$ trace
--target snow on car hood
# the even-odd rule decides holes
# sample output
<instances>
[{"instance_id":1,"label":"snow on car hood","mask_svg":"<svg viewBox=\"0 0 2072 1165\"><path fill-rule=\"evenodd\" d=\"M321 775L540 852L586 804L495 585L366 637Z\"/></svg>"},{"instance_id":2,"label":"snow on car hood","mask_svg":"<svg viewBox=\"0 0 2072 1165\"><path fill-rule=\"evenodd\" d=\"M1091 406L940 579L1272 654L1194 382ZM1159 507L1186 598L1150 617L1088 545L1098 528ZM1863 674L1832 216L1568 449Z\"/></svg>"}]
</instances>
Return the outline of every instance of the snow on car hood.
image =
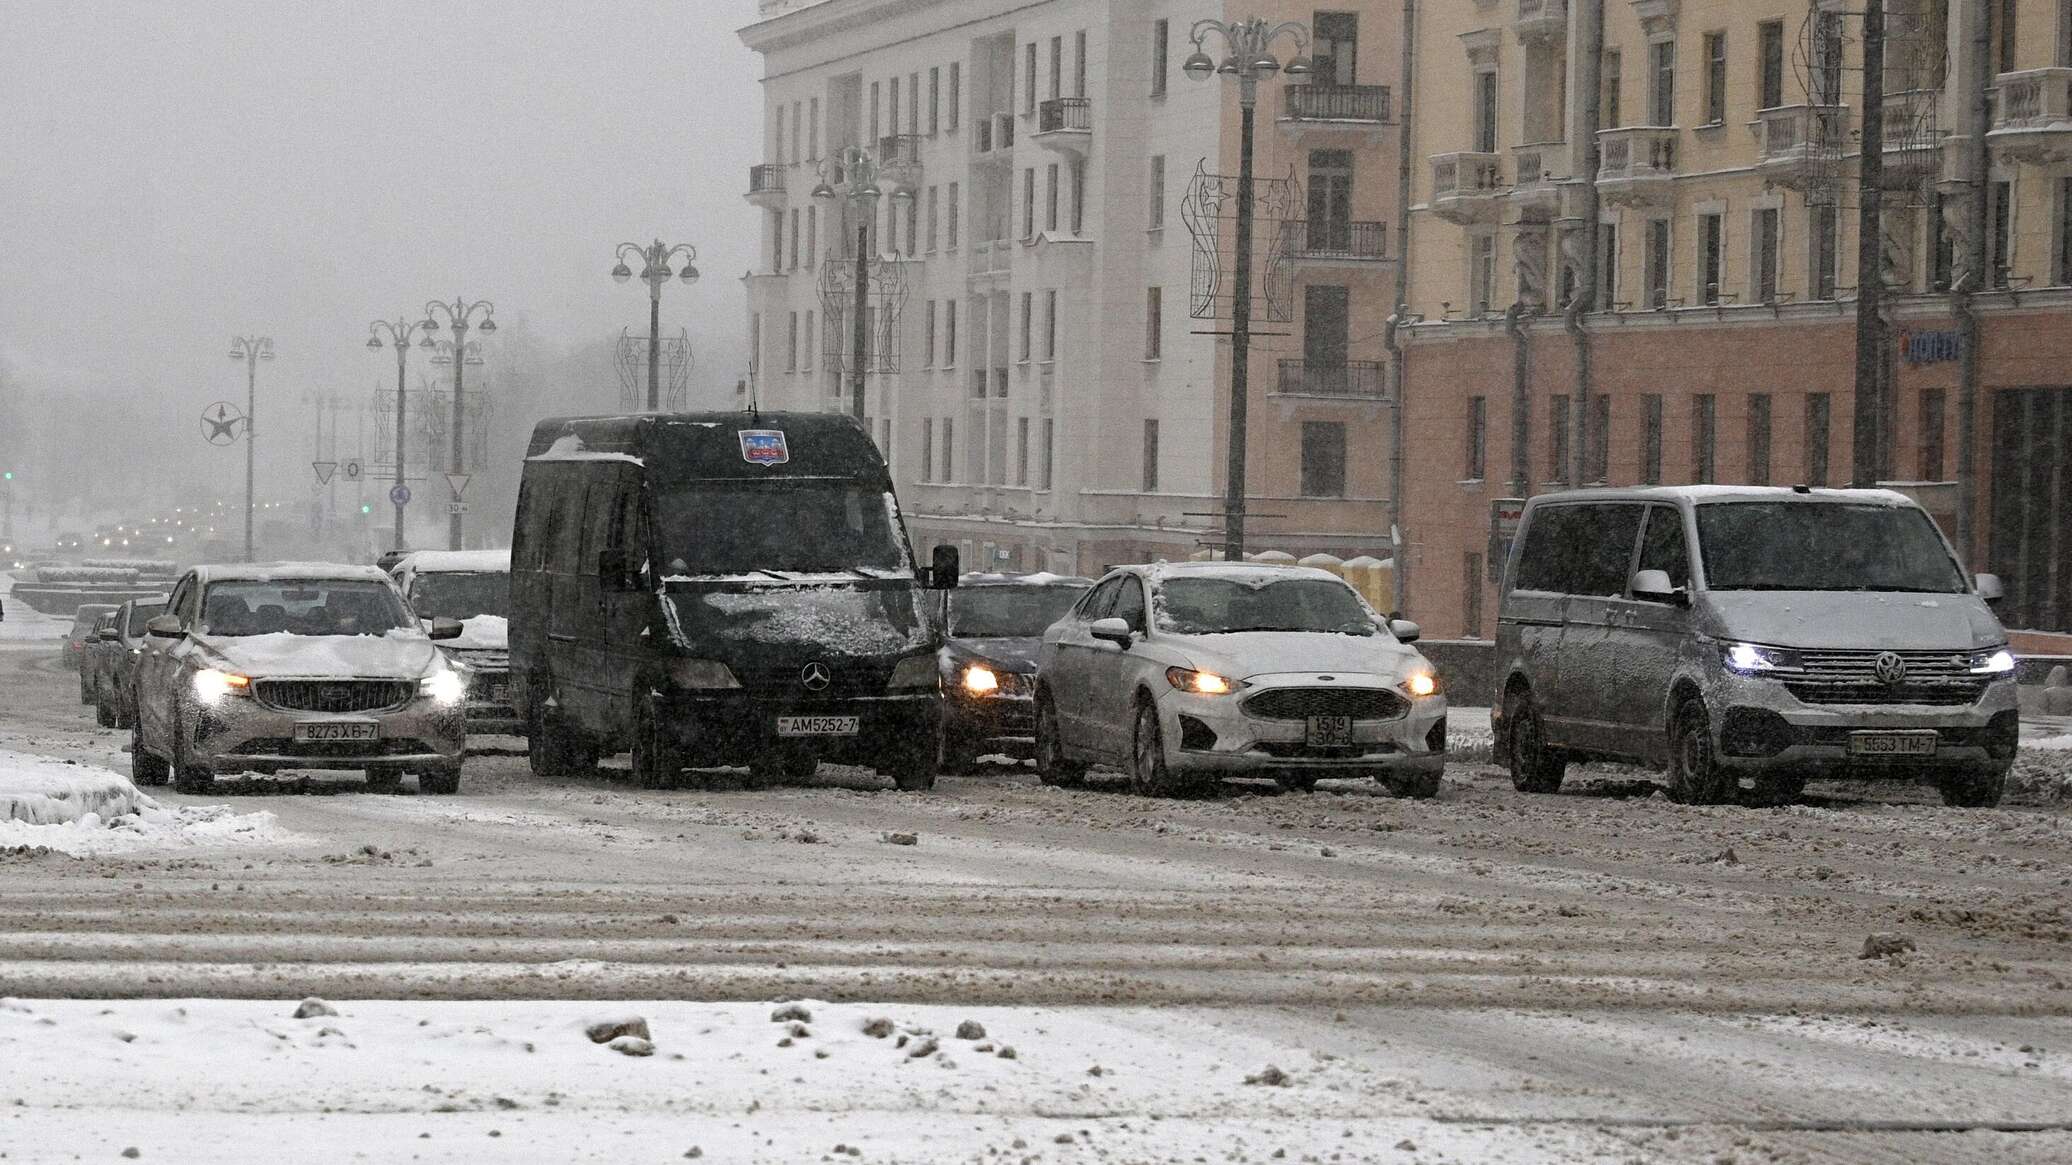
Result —
<instances>
[{"instance_id":1,"label":"snow on car hood","mask_svg":"<svg viewBox=\"0 0 2072 1165\"><path fill-rule=\"evenodd\" d=\"M255 678L312 677L416 678L430 671L439 653L431 640L420 633L397 631L381 636L360 635L311 636L282 633L242 637L200 636L198 643L215 666Z\"/></svg>"},{"instance_id":2,"label":"snow on car hood","mask_svg":"<svg viewBox=\"0 0 2072 1165\"><path fill-rule=\"evenodd\" d=\"M1280 673L1371 673L1396 676L1423 662L1419 652L1384 634L1364 636L1276 631L1166 637L1166 642L1188 655L1193 667L1238 679Z\"/></svg>"},{"instance_id":3,"label":"snow on car hood","mask_svg":"<svg viewBox=\"0 0 2072 1165\"><path fill-rule=\"evenodd\" d=\"M1707 629L1718 638L1797 648L1966 651L2003 644L2008 636L1982 600L1970 593L1941 594L1809 591L1706 591L1701 600L1708 613Z\"/></svg>"},{"instance_id":4,"label":"snow on car hood","mask_svg":"<svg viewBox=\"0 0 2072 1165\"><path fill-rule=\"evenodd\" d=\"M472 617L462 621L462 635L455 639L439 641L441 647L456 650L488 650L503 651L508 650L508 621L506 617L485 614Z\"/></svg>"}]
</instances>

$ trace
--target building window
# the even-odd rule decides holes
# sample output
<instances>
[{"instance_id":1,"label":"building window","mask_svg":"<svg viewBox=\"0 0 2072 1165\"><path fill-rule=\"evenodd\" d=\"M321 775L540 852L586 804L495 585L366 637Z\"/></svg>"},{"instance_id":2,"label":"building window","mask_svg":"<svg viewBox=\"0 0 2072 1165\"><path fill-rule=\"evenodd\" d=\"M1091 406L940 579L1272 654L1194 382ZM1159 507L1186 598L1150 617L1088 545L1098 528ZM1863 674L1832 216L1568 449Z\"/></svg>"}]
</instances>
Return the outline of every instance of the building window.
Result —
<instances>
[{"instance_id":1,"label":"building window","mask_svg":"<svg viewBox=\"0 0 2072 1165\"><path fill-rule=\"evenodd\" d=\"M927 211L926 224L927 236L926 249L929 254L933 254L938 250L939 187L931 185L927 189Z\"/></svg>"},{"instance_id":2,"label":"building window","mask_svg":"<svg viewBox=\"0 0 2072 1165\"><path fill-rule=\"evenodd\" d=\"M1782 21L1768 21L1758 24L1758 109L1770 109L1782 106L1785 70L1784 47L1784 29Z\"/></svg>"},{"instance_id":3,"label":"building window","mask_svg":"<svg viewBox=\"0 0 2072 1165\"><path fill-rule=\"evenodd\" d=\"M1772 397L1765 392L1748 396L1747 431L1747 475L1750 485L1769 485L1771 480Z\"/></svg>"},{"instance_id":4,"label":"building window","mask_svg":"<svg viewBox=\"0 0 2072 1165\"><path fill-rule=\"evenodd\" d=\"M875 144L880 135L880 115L881 87L880 83L873 81L870 87L869 116L869 140Z\"/></svg>"},{"instance_id":5,"label":"building window","mask_svg":"<svg viewBox=\"0 0 2072 1165\"><path fill-rule=\"evenodd\" d=\"M1147 230L1161 230L1164 224L1165 178L1165 155L1155 155L1150 158L1149 165Z\"/></svg>"},{"instance_id":6,"label":"building window","mask_svg":"<svg viewBox=\"0 0 2072 1165\"><path fill-rule=\"evenodd\" d=\"M1668 219L1651 219L1647 224L1647 246L1645 256L1645 278L1647 289L1647 308L1662 309L1668 306L1671 271L1671 225Z\"/></svg>"},{"instance_id":7,"label":"building window","mask_svg":"<svg viewBox=\"0 0 2072 1165\"><path fill-rule=\"evenodd\" d=\"M805 322L802 330L804 345L802 364L804 369L810 372L814 366L814 354L818 343L817 338L818 334L815 328L815 312L809 309L805 314Z\"/></svg>"},{"instance_id":8,"label":"building window","mask_svg":"<svg viewBox=\"0 0 2072 1165\"><path fill-rule=\"evenodd\" d=\"M1046 199L1045 230L1055 233L1059 228L1059 204L1060 198L1059 167L1057 163L1049 163L1046 172Z\"/></svg>"},{"instance_id":9,"label":"building window","mask_svg":"<svg viewBox=\"0 0 2072 1165\"><path fill-rule=\"evenodd\" d=\"M1033 292L1023 290L1020 294L1019 305L1019 361L1026 364L1032 357L1033 311Z\"/></svg>"},{"instance_id":10,"label":"building window","mask_svg":"<svg viewBox=\"0 0 2072 1165\"><path fill-rule=\"evenodd\" d=\"M1477 72L1475 79L1474 131L1477 152L1491 154L1496 153L1499 102L1497 73L1491 70Z\"/></svg>"},{"instance_id":11,"label":"building window","mask_svg":"<svg viewBox=\"0 0 2072 1165\"><path fill-rule=\"evenodd\" d=\"M937 301L927 300L924 318L924 368L932 368L935 364L937 337L936 329L937 321Z\"/></svg>"},{"instance_id":12,"label":"building window","mask_svg":"<svg viewBox=\"0 0 2072 1165\"><path fill-rule=\"evenodd\" d=\"M947 249L955 250L959 244L960 200L960 183L954 181L948 184L947 197L945 238Z\"/></svg>"},{"instance_id":13,"label":"building window","mask_svg":"<svg viewBox=\"0 0 2072 1165\"><path fill-rule=\"evenodd\" d=\"M911 135L918 135L920 131L920 73L916 71L908 76L908 110L907 133Z\"/></svg>"},{"instance_id":14,"label":"building window","mask_svg":"<svg viewBox=\"0 0 2072 1165\"><path fill-rule=\"evenodd\" d=\"M1602 128L1618 128L1622 126L1621 112L1622 54L1616 50L1608 50L1603 55L1601 62L1600 120Z\"/></svg>"},{"instance_id":15,"label":"building window","mask_svg":"<svg viewBox=\"0 0 2072 1165\"><path fill-rule=\"evenodd\" d=\"M908 258L916 257L918 242L918 219L920 208L918 200L909 198L906 203L905 215L906 219L905 228L905 253Z\"/></svg>"},{"instance_id":16,"label":"building window","mask_svg":"<svg viewBox=\"0 0 2072 1165\"><path fill-rule=\"evenodd\" d=\"M1062 96L1062 68L1063 46L1062 36L1052 36L1049 42L1049 80L1048 95L1052 100Z\"/></svg>"},{"instance_id":17,"label":"building window","mask_svg":"<svg viewBox=\"0 0 2072 1165\"><path fill-rule=\"evenodd\" d=\"M1940 388L1928 388L1920 391L1919 442L1919 480L1927 482L1939 482L1944 480L1944 439L1946 418L1945 391Z\"/></svg>"},{"instance_id":18,"label":"building window","mask_svg":"<svg viewBox=\"0 0 2072 1165\"><path fill-rule=\"evenodd\" d=\"M1150 95L1154 97L1164 96L1167 90L1169 21L1162 18L1151 21L1151 41L1150 50L1151 76Z\"/></svg>"},{"instance_id":19,"label":"building window","mask_svg":"<svg viewBox=\"0 0 2072 1165\"><path fill-rule=\"evenodd\" d=\"M1713 32L1705 35L1705 47L1707 62L1705 109L1707 123L1711 125L1724 125L1726 118L1727 92L1727 38L1725 32Z\"/></svg>"},{"instance_id":20,"label":"building window","mask_svg":"<svg viewBox=\"0 0 2072 1165\"><path fill-rule=\"evenodd\" d=\"M1611 426L1611 399L1603 393L1592 399L1592 414L1589 420L1588 444L1589 464L1586 468L1588 480L1594 483L1602 483L1608 480L1609 450L1609 437Z\"/></svg>"},{"instance_id":21,"label":"building window","mask_svg":"<svg viewBox=\"0 0 2072 1165\"><path fill-rule=\"evenodd\" d=\"M898 134L900 125L900 108L901 86L899 77L895 76L888 81L888 118L886 127L889 134Z\"/></svg>"},{"instance_id":22,"label":"building window","mask_svg":"<svg viewBox=\"0 0 2072 1165\"><path fill-rule=\"evenodd\" d=\"M1987 262L1991 288L2002 289L2008 287L2012 256L2011 222L2012 216L2012 182L1996 181L1990 184L1991 198L1988 206L1991 217L1988 235L1990 250Z\"/></svg>"},{"instance_id":23,"label":"building window","mask_svg":"<svg viewBox=\"0 0 2072 1165\"><path fill-rule=\"evenodd\" d=\"M775 111L773 128L774 140L774 147L771 154L771 161L782 165L786 160L785 146L786 140L786 121L784 108L780 104Z\"/></svg>"},{"instance_id":24,"label":"building window","mask_svg":"<svg viewBox=\"0 0 2072 1165\"><path fill-rule=\"evenodd\" d=\"M1030 439L1029 418L1024 416L1017 418L1016 431L1016 470L1015 485L1026 487L1029 483L1029 443Z\"/></svg>"},{"instance_id":25,"label":"building window","mask_svg":"<svg viewBox=\"0 0 2072 1165\"><path fill-rule=\"evenodd\" d=\"M1056 358L1058 293L1056 289L1046 289L1044 293L1044 336L1042 350L1042 358L1046 361L1052 361Z\"/></svg>"},{"instance_id":26,"label":"building window","mask_svg":"<svg viewBox=\"0 0 2072 1165\"><path fill-rule=\"evenodd\" d=\"M2072 177L2059 178L2057 225L2058 241L2054 282L2060 285L2072 285ZM2072 36L2072 14L2068 14L2068 36Z\"/></svg>"},{"instance_id":27,"label":"building window","mask_svg":"<svg viewBox=\"0 0 2072 1165\"><path fill-rule=\"evenodd\" d=\"M1025 240L1035 238L1035 168L1025 168L1022 198L1023 219L1022 226L1022 236Z\"/></svg>"},{"instance_id":28,"label":"building window","mask_svg":"<svg viewBox=\"0 0 2072 1165\"><path fill-rule=\"evenodd\" d=\"M1083 160L1075 160L1069 163L1069 172L1071 188L1071 217L1070 226L1072 235L1077 238L1084 233L1084 175L1085 169Z\"/></svg>"},{"instance_id":29,"label":"building window","mask_svg":"<svg viewBox=\"0 0 2072 1165\"><path fill-rule=\"evenodd\" d=\"M808 159L817 161L820 155L820 99L816 97L808 101Z\"/></svg>"},{"instance_id":30,"label":"building window","mask_svg":"<svg viewBox=\"0 0 2072 1165\"><path fill-rule=\"evenodd\" d=\"M1994 28L1994 46L1997 51L1996 73L2013 72L2016 68L2018 45L2018 28L2017 11L2020 0L1997 0L1988 9Z\"/></svg>"},{"instance_id":31,"label":"building window","mask_svg":"<svg viewBox=\"0 0 2072 1165\"><path fill-rule=\"evenodd\" d=\"M943 367L954 367L956 362L958 302L954 299L944 301L944 322Z\"/></svg>"},{"instance_id":32,"label":"building window","mask_svg":"<svg viewBox=\"0 0 2072 1165\"><path fill-rule=\"evenodd\" d=\"M1719 214L1699 215L1699 300L1707 305L1718 305L1721 299L1723 244L1723 216Z\"/></svg>"},{"instance_id":33,"label":"building window","mask_svg":"<svg viewBox=\"0 0 2072 1165\"><path fill-rule=\"evenodd\" d=\"M1546 481L1556 484L1566 484L1569 480L1571 449L1571 397L1566 394L1556 394L1550 397L1548 414L1549 464Z\"/></svg>"},{"instance_id":34,"label":"building window","mask_svg":"<svg viewBox=\"0 0 2072 1165\"><path fill-rule=\"evenodd\" d=\"M1822 205L1810 208L1812 231L1813 299L1829 300L1837 298L1839 243L1838 237L1839 223L1837 207L1831 205Z\"/></svg>"},{"instance_id":35,"label":"building window","mask_svg":"<svg viewBox=\"0 0 2072 1165\"><path fill-rule=\"evenodd\" d=\"M1036 104L1037 73L1037 43L1032 40L1025 44L1025 83L1023 89L1023 114L1028 115L1034 113Z\"/></svg>"},{"instance_id":36,"label":"building window","mask_svg":"<svg viewBox=\"0 0 2072 1165\"><path fill-rule=\"evenodd\" d=\"M953 133L959 129L961 101L961 63L954 61L949 65L946 122L947 131Z\"/></svg>"},{"instance_id":37,"label":"building window","mask_svg":"<svg viewBox=\"0 0 2072 1165\"><path fill-rule=\"evenodd\" d=\"M787 359L787 371L796 371L798 367L799 329L799 315L796 311L788 313Z\"/></svg>"},{"instance_id":38,"label":"building window","mask_svg":"<svg viewBox=\"0 0 2072 1165\"><path fill-rule=\"evenodd\" d=\"M1613 310L1619 306L1619 268L1618 227L1612 223L1602 223L1599 227L1598 283L1596 305L1596 310Z\"/></svg>"},{"instance_id":39,"label":"building window","mask_svg":"<svg viewBox=\"0 0 2072 1165\"><path fill-rule=\"evenodd\" d=\"M1675 41L1666 40L1652 43L1649 48L1650 70L1650 124L1663 127L1675 126Z\"/></svg>"},{"instance_id":40,"label":"building window","mask_svg":"<svg viewBox=\"0 0 2072 1165\"><path fill-rule=\"evenodd\" d=\"M1157 491L1159 482L1158 468L1159 454L1159 423L1157 419L1146 419L1143 423L1142 446L1142 491L1148 493Z\"/></svg>"},{"instance_id":41,"label":"building window","mask_svg":"<svg viewBox=\"0 0 2072 1165\"><path fill-rule=\"evenodd\" d=\"M1660 394L1647 394L1642 397L1643 411L1643 433L1640 481L1647 485L1657 485L1663 482L1663 442L1664 402Z\"/></svg>"},{"instance_id":42,"label":"building window","mask_svg":"<svg viewBox=\"0 0 2072 1165\"><path fill-rule=\"evenodd\" d=\"M800 263L800 210L795 208L790 211L790 235L787 259L789 269L797 270Z\"/></svg>"},{"instance_id":43,"label":"building window","mask_svg":"<svg viewBox=\"0 0 2072 1165\"><path fill-rule=\"evenodd\" d=\"M1314 12L1314 41L1312 49L1312 84L1342 86L1355 84L1357 76L1357 12Z\"/></svg>"},{"instance_id":44,"label":"building window","mask_svg":"<svg viewBox=\"0 0 2072 1165\"><path fill-rule=\"evenodd\" d=\"M1480 317L1490 314L1496 275L1496 239L1494 234L1484 233L1472 236L1470 242L1471 249L1469 291L1471 317Z\"/></svg>"},{"instance_id":45,"label":"building window","mask_svg":"<svg viewBox=\"0 0 2072 1165\"><path fill-rule=\"evenodd\" d=\"M1778 270L1780 211L1775 208L1762 208L1753 213L1752 274L1751 297L1755 303L1775 303L1778 292Z\"/></svg>"},{"instance_id":46,"label":"building window","mask_svg":"<svg viewBox=\"0 0 2072 1165\"><path fill-rule=\"evenodd\" d=\"M1304 421L1301 432L1301 470L1300 493L1306 497L1343 497L1345 493L1346 443L1345 423L1333 421Z\"/></svg>"},{"instance_id":47,"label":"building window","mask_svg":"<svg viewBox=\"0 0 2072 1165\"><path fill-rule=\"evenodd\" d=\"M1074 74L1073 97L1084 98L1086 94L1087 64L1087 32L1083 29L1074 33Z\"/></svg>"},{"instance_id":48,"label":"building window","mask_svg":"<svg viewBox=\"0 0 2072 1165\"><path fill-rule=\"evenodd\" d=\"M1162 289L1156 286L1147 288L1144 360L1158 360L1162 358Z\"/></svg>"},{"instance_id":49,"label":"building window","mask_svg":"<svg viewBox=\"0 0 2072 1165\"><path fill-rule=\"evenodd\" d=\"M781 272L784 268L785 220L783 211L779 210L771 212L772 232L772 251L769 268L771 272Z\"/></svg>"},{"instance_id":50,"label":"building window","mask_svg":"<svg viewBox=\"0 0 2072 1165\"><path fill-rule=\"evenodd\" d=\"M940 113L941 89L941 68L936 66L929 69L929 104L928 133L932 136L939 133L941 125Z\"/></svg>"},{"instance_id":51,"label":"building window","mask_svg":"<svg viewBox=\"0 0 2072 1165\"><path fill-rule=\"evenodd\" d=\"M1481 480L1485 477L1488 431L1488 416L1487 397L1483 396L1469 397L1463 478L1472 482Z\"/></svg>"},{"instance_id":52,"label":"building window","mask_svg":"<svg viewBox=\"0 0 2072 1165\"><path fill-rule=\"evenodd\" d=\"M1805 397L1804 439L1805 453L1804 459L1806 484L1823 487L1828 485L1830 444L1831 400L1829 393L1811 393Z\"/></svg>"},{"instance_id":53,"label":"building window","mask_svg":"<svg viewBox=\"0 0 2072 1165\"><path fill-rule=\"evenodd\" d=\"M1716 450L1717 444L1717 419L1716 396L1712 394L1699 394L1694 397L1692 479L1698 483L1710 483L1717 480Z\"/></svg>"},{"instance_id":54,"label":"building window","mask_svg":"<svg viewBox=\"0 0 2072 1165\"><path fill-rule=\"evenodd\" d=\"M1052 485L1054 443L1054 420L1046 417L1042 423L1042 436L1039 454L1039 489L1049 490Z\"/></svg>"},{"instance_id":55,"label":"building window","mask_svg":"<svg viewBox=\"0 0 2072 1165\"><path fill-rule=\"evenodd\" d=\"M920 478L923 482L933 480L934 455L934 427L933 418L923 418L921 435L922 439L921 467Z\"/></svg>"},{"instance_id":56,"label":"building window","mask_svg":"<svg viewBox=\"0 0 2072 1165\"><path fill-rule=\"evenodd\" d=\"M817 266L817 246L818 236L817 205L807 205L806 210L805 266L809 269Z\"/></svg>"},{"instance_id":57,"label":"building window","mask_svg":"<svg viewBox=\"0 0 2072 1165\"><path fill-rule=\"evenodd\" d=\"M1478 552L1466 552L1463 557L1463 607L1462 635L1468 638L1481 638L1482 632L1484 577L1483 555Z\"/></svg>"},{"instance_id":58,"label":"building window","mask_svg":"<svg viewBox=\"0 0 2072 1165\"><path fill-rule=\"evenodd\" d=\"M940 453L940 474L937 480L951 482L955 480L954 454L954 419L946 416L942 421L942 437Z\"/></svg>"},{"instance_id":59,"label":"building window","mask_svg":"<svg viewBox=\"0 0 2072 1165\"><path fill-rule=\"evenodd\" d=\"M796 165L801 159L803 143L802 133L801 135L803 107L801 102L793 102L792 107L791 139L791 150L790 161Z\"/></svg>"}]
</instances>

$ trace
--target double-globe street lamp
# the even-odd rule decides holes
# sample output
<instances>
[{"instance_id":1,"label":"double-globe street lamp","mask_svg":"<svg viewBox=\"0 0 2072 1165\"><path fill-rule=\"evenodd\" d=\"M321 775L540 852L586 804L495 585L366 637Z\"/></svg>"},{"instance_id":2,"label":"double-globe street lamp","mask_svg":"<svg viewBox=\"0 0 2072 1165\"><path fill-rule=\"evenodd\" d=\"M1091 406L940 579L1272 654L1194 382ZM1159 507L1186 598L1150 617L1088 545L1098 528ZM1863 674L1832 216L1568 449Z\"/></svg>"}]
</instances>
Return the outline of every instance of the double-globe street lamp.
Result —
<instances>
[{"instance_id":1,"label":"double-globe street lamp","mask_svg":"<svg viewBox=\"0 0 2072 1165\"><path fill-rule=\"evenodd\" d=\"M695 265L696 248L688 244L669 245L658 239L646 247L623 241L617 248L618 262L611 271L612 279L624 285L634 274L625 261L629 253L642 258L644 265L638 276L649 286L651 305L649 345L647 411L660 412L659 377L659 307L662 288L674 274L686 285L695 284L701 275ZM683 260L681 270L673 273L668 263L680 253Z\"/></svg>"},{"instance_id":2,"label":"double-globe street lamp","mask_svg":"<svg viewBox=\"0 0 2072 1165\"><path fill-rule=\"evenodd\" d=\"M247 451L244 535L244 561L255 562L254 543L254 470L255 464L254 421L256 410L256 366L258 362L274 360L274 347L270 336L235 336L231 342L230 359L246 363L248 378L248 400L244 423Z\"/></svg>"},{"instance_id":3,"label":"double-globe street lamp","mask_svg":"<svg viewBox=\"0 0 2072 1165\"><path fill-rule=\"evenodd\" d=\"M453 335L453 352L463 355L467 352L466 334L472 326L486 336L494 333L493 304L485 300L469 302L458 297L451 305L434 300L427 303L424 324L428 330L420 346L431 347L436 345L430 334L440 326L439 317L443 315ZM449 510L449 550L463 549L463 517L458 481L464 470L463 379L467 360L454 359L451 467L454 494ZM479 311L480 323L471 322Z\"/></svg>"},{"instance_id":4,"label":"double-globe street lamp","mask_svg":"<svg viewBox=\"0 0 2072 1165\"><path fill-rule=\"evenodd\" d=\"M1306 52L1311 37L1305 25L1293 21L1273 24L1256 17L1232 22L1204 19L1193 25L1190 36L1196 49L1181 66L1186 75L1199 82L1218 75L1238 80L1241 111L1240 166L1237 197L1236 260L1233 287L1232 354L1225 516L1225 560L1243 561L1245 540L1247 433L1254 195L1254 130L1258 83L1281 72L1290 77L1308 76L1312 66ZM1205 41L1212 33L1221 37L1228 52L1219 62L1204 50ZM1293 42L1297 54L1284 65L1272 48L1284 36Z\"/></svg>"},{"instance_id":5,"label":"double-globe street lamp","mask_svg":"<svg viewBox=\"0 0 2072 1165\"><path fill-rule=\"evenodd\" d=\"M431 319L411 322L400 317L393 322L376 320L370 326L371 335L366 345L371 351L384 348L383 335L387 335L387 344L395 350L397 368L394 473L391 495L394 511L393 549L402 550L405 545L405 507L406 364L413 336L423 331L421 346L431 348L436 344L430 333L439 326Z\"/></svg>"},{"instance_id":6,"label":"double-globe street lamp","mask_svg":"<svg viewBox=\"0 0 2072 1165\"><path fill-rule=\"evenodd\" d=\"M878 158L867 148L849 145L824 163L820 181L811 192L812 197L826 201L841 197L857 212L854 282L852 309L852 414L861 421L866 415L866 366L869 356L869 337L865 318L868 312L870 240L877 205L884 192L880 179L897 177L882 171ZM895 202L906 203L914 199L914 192L906 182L898 181L890 195Z\"/></svg>"}]
</instances>

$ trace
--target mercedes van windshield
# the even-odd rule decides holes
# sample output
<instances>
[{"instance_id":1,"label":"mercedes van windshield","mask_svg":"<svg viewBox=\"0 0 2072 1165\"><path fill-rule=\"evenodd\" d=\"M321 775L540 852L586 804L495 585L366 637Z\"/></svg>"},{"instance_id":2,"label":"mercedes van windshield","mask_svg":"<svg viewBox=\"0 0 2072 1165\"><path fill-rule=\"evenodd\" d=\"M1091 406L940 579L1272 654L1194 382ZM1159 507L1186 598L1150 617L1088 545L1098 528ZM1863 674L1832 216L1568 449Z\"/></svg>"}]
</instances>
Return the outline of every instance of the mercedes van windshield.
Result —
<instances>
[{"instance_id":1,"label":"mercedes van windshield","mask_svg":"<svg viewBox=\"0 0 2072 1165\"><path fill-rule=\"evenodd\" d=\"M870 484L847 478L813 479L795 476L764 481L740 480L669 483L657 488L653 509L656 523L655 546L670 575L740 575L760 572L845 573L873 569L911 574L912 568L886 492Z\"/></svg>"},{"instance_id":2,"label":"mercedes van windshield","mask_svg":"<svg viewBox=\"0 0 2072 1165\"><path fill-rule=\"evenodd\" d=\"M1845 591L1957 594L1969 589L1927 513L1915 507L1871 504L1741 501L1697 505L1696 520L1708 587L1713 590Z\"/></svg>"}]
</instances>

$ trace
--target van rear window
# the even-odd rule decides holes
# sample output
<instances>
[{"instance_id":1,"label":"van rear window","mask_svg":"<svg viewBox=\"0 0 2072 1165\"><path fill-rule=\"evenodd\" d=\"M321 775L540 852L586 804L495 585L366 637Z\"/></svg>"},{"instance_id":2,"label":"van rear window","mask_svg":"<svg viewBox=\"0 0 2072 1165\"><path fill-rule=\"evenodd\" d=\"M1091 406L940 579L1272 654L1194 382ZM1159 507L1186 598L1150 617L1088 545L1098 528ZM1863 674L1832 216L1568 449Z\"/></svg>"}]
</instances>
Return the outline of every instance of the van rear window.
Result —
<instances>
[{"instance_id":1,"label":"van rear window","mask_svg":"<svg viewBox=\"0 0 2072 1165\"><path fill-rule=\"evenodd\" d=\"M1910 506L1864 505L1824 502L1718 502L1697 507L1697 527L1709 590L1762 590L1962 593L1969 588L1926 513Z\"/></svg>"}]
</instances>

